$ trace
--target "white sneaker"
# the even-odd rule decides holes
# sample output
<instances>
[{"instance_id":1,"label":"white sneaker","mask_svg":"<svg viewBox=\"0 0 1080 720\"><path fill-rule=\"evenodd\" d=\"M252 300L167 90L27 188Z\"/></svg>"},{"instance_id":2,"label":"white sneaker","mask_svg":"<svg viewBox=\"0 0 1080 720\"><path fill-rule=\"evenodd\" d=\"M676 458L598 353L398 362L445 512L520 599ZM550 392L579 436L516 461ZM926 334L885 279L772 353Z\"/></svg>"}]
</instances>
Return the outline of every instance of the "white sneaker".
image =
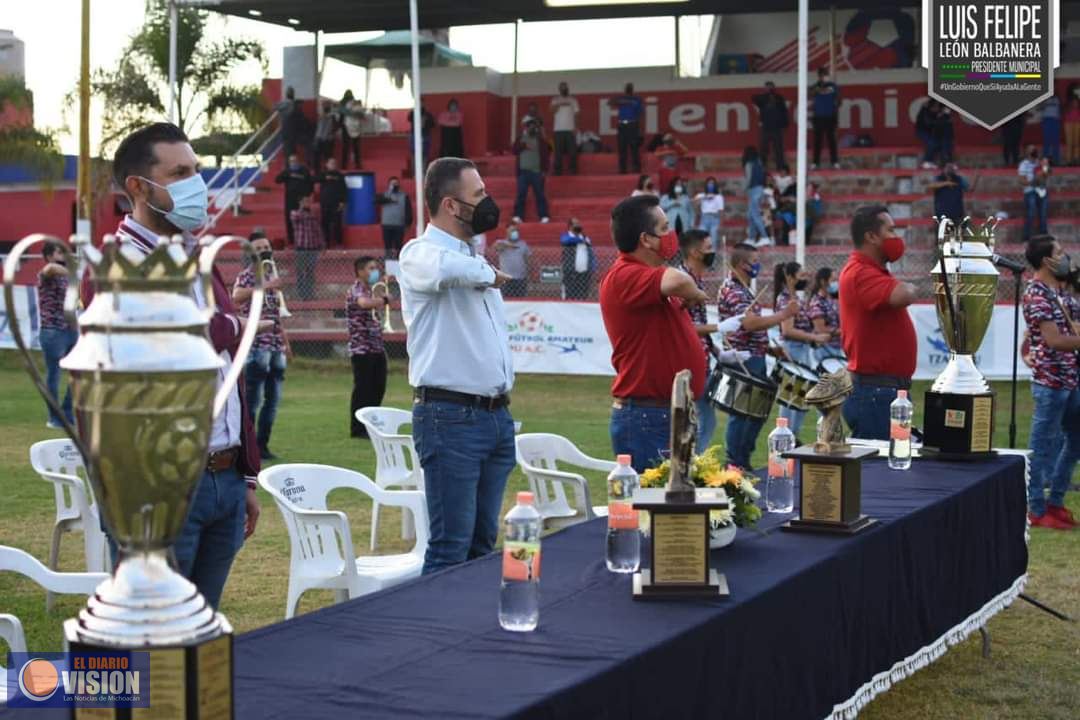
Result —
<instances>
[{"instance_id":1,"label":"white sneaker","mask_svg":"<svg viewBox=\"0 0 1080 720\"><path fill-rule=\"evenodd\" d=\"M514 216L513 215L512 220L515 224L521 224L523 219L519 216Z\"/></svg>"},{"instance_id":2,"label":"white sneaker","mask_svg":"<svg viewBox=\"0 0 1080 720\"><path fill-rule=\"evenodd\" d=\"M539 221L543 224L549 223L551 219L547 216L544 217Z\"/></svg>"},{"instance_id":3,"label":"white sneaker","mask_svg":"<svg viewBox=\"0 0 1080 720\"><path fill-rule=\"evenodd\" d=\"M50 429L63 429L63 425L59 423L52 420L46 422L46 427Z\"/></svg>"},{"instance_id":4,"label":"white sneaker","mask_svg":"<svg viewBox=\"0 0 1080 720\"><path fill-rule=\"evenodd\" d=\"M771 238L765 237L760 239L755 243L755 247L759 248L772 246L774 244Z\"/></svg>"},{"instance_id":5,"label":"white sneaker","mask_svg":"<svg viewBox=\"0 0 1080 720\"><path fill-rule=\"evenodd\" d=\"M935 169L938 167L933 163L928 161L924 161L926 162L923 162L921 167L924 169Z\"/></svg>"}]
</instances>

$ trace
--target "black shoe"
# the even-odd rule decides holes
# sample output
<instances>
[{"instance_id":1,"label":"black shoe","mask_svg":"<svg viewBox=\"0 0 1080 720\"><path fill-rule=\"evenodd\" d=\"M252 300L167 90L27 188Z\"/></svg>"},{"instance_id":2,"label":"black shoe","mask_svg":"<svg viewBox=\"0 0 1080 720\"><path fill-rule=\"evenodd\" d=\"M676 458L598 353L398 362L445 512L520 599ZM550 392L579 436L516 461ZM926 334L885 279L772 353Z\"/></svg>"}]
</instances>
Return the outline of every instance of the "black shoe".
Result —
<instances>
[{"instance_id":1,"label":"black shoe","mask_svg":"<svg viewBox=\"0 0 1080 720\"><path fill-rule=\"evenodd\" d=\"M259 448L260 459L265 460L275 460L278 456L272 453L266 445L261 445Z\"/></svg>"}]
</instances>

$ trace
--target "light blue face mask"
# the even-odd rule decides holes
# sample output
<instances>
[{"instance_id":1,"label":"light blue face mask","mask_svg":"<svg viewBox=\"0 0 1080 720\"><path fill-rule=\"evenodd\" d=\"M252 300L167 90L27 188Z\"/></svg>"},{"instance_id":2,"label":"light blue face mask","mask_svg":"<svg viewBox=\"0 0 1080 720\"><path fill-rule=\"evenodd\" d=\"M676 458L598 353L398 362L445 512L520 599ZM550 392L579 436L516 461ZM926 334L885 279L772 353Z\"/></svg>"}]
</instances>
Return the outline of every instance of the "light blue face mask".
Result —
<instances>
[{"instance_id":1,"label":"light blue face mask","mask_svg":"<svg viewBox=\"0 0 1080 720\"><path fill-rule=\"evenodd\" d=\"M168 221L181 230L193 232L207 222L208 189L200 173L187 178L163 186L144 177L139 176L147 182L166 191L172 200L173 210L166 212L149 203L149 207L164 216Z\"/></svg>"},{"instance_id":2,"label":"light blue face mask","mask_svg":"<svg viewBox=\"0 0 1080 720\"><path fill-rule=\"evenodd\" d=\"M831 281L828 286L828 293L832 295L838 294L839 286L837 281Z\"/></svg>"},{"instance_id":3,"label":"light blue face mask","mask_svg":"<svg viewBox=\"0 0 1080 720\"><path fill-rule=\"evenodd\" d=\"M374 269L369 272L368 277L368 281L369 285L373 285L378 282L380 276L380 272L378 269Z\"/></svg>"}]
</instances>

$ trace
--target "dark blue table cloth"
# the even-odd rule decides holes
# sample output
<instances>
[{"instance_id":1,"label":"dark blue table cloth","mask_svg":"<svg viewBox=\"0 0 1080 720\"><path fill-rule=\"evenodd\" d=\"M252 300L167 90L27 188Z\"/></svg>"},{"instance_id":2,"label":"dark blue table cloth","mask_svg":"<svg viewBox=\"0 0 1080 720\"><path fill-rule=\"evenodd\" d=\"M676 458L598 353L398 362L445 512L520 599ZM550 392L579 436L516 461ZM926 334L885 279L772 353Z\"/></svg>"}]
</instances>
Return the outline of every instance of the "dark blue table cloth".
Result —
<instances>
[{"instance_id":1,"label":"dark blue table cloth","mask_svg":"<svg viewBox=\"0 0 1080 720\"><path fill-rule=\"evenodd\" d=\"M732 593L727 600L634 602L628 577L609 573L604 566L604 519L577 525L543 539L540 625L535 633L505 633L496 622L501 559L494 555L378 593L241 635L235 641L236 718L616 718L818 718L851 715L875 694L930 661L1011 601L1024 582L1027 562L1024 463L1022 457L1002 456L976 464L917 461L908 472L889 471L882 460L867 461L863 470L863 510L881 523L853 537L787 533L777 527L790 516L765 515L757 531L740 530L732 546L713 552L713 564L726 574ZM41 710L23 713L42 720Z\"/></svg>"}]
</instances>

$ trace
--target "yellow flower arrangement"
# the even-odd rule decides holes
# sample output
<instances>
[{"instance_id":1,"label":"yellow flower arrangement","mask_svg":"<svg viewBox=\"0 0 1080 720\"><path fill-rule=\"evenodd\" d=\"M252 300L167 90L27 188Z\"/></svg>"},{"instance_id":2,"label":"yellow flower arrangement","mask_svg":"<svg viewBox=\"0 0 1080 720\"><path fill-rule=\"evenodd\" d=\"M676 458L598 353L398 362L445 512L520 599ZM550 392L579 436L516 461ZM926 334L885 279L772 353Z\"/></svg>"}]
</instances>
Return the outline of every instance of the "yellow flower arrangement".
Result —
<instances>
[{"instance_id":1,"label":"yellow flower arrangement","mask_svg":"<svg viewBox=\"0 0 1080 720\"><path fill-rule=\"evenodd\" d=\"M691 480L696 487L723 488L731 502L730 517L741 527L753 526L763 513L755 504L761 493L755 487L759 480L756 476L737 467L724 465L723 450L718 444L709 448L703 453L692 458L690 470ZM640 485L644 488L661 488L667 483L670 473L670 461L666 460L656 467L645 470L640 477Z\"/></svg>"}]
</instances>

